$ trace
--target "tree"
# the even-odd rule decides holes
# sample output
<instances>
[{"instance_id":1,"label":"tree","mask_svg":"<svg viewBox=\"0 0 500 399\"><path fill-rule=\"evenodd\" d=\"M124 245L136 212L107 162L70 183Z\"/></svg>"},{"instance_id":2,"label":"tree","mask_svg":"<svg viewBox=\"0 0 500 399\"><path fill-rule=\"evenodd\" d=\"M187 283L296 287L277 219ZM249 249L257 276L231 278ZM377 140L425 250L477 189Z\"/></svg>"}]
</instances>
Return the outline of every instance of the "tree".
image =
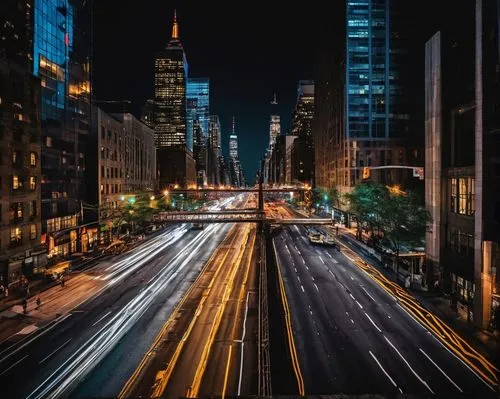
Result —
<instances>
[{"instance_id":1,"label":"tree","mask_svg":"<svg viewBox=\"0 0 500 399\"><path fill-rule=\"evenodd\" d=\"M415 194L410 192L405 193L399 192L390 192L386 202L380 203L380 209L383 233L385 238L391 242L396 252L396 272L399 276L399 255L402 244L411 245L420 245L431 221L430 214L420 202Z\"/></svg>"},{"instance_id":2,"label":"tree","mask_svg":"<svg viewBox=\"0 0 500 399\"><path fill-rule=\"evenodd\" d=\"M357 223L357 237L360 241L363 229L370 232L373 240L374 236L374 232L375 228L381 229L382 216L381 207L386 203L389 196L389 193L386 187L377 183L370 182L357 185L351 193L346 193L345 198L348 204L349 211L354 215Z\"/></svg>"}]
</instances>

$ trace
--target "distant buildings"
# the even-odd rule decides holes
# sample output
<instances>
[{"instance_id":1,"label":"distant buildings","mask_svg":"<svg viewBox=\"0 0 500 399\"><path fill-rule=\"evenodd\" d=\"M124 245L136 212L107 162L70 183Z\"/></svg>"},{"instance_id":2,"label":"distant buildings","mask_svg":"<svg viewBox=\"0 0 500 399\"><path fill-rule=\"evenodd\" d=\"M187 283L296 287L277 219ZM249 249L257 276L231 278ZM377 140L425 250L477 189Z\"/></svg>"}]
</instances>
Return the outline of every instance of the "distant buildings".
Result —
<instances>
[{"instance_id":1,"label":"distant buildings","mask_svg":"<svg viewBox=\"0 0 500 399\"><path fill-rule=\"evenodd\" d=\"M221 178L221 161L222 155L221 124L218 115L210 115L209 120L209 132L207 146L207 185L218 185L223 184Z\"/></svg>"},{"instance_id":2,"label":"distant buildings","mask_svg":"<svg viewBox=\"0 0 500 399\"><path fill-rule=\"evenodd\" d=\"M432 217L432 223L426 237L426 255L429 283L437 280L442 289L456 298L472 322L483 329L489 327L494 313L500 310L500 192L500 94L499 3L493 1L477 0L458 4L454 10L454 18L440 21L439 30L425 43L425 195L426 205Z\"/></svg>"},{"instance_id":3,"label":"distant buildings","mask_svg":"<svg viewBox=\"0 0 500 399\"><path fill-rule=\"evenodd\" d=\"M140 120L149 127L154 130L155 122L155 101L152 99L148 99L144 104L142 108L141 113Z\"/></svg>"},{"instance_id":4,"label":"distant buildings","mask_svg":"<svg viewBox=\"0 0 500 399\"><path fill-rule=\"evenodd\" d=\"M207 184L207 142L209 134L209 122L210 118L209 111L209 78L188 78L187 85L187 135L188 149L190 142L196 164L197 184L202 186Z\"/></svg>"},{"instance_id":5,"label":"distant buildings","mask_svg":"<svg viewBox=\"0 0 500 399\"><path fill-rule=\"evenodd\" d=\"M240 162L238 148L238 136L236 135L235 122L235 118L233 115L232 127L232 131L229 137L229 170L231 185L238 187L240 187L244 185L243 173Z\"/></svg>"}]
</instances>

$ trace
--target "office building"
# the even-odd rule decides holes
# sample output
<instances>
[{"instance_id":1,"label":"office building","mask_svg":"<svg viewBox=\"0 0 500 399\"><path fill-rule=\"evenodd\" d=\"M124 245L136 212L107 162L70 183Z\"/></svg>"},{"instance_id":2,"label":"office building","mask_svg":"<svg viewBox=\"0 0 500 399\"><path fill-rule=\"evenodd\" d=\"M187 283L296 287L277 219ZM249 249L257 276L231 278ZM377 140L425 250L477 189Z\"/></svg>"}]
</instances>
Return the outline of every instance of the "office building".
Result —
<instances>
[{"instance_id":1,"label":"office building","mask_svg":"<svg viewBox=\"0 0 500 399\"><path fill-rule=\"evenodd\" d=\"M274 145L278 137L281 133L280 115L271 115L270 118L270 127L269 132L270 130L269 139L269 144L270 148Z\"/></svg>"},{"instance_id":2,"label":"office building","mask_svg":"<svg viewBox=\"0 0 500 399\"><path fill-rule=\"evenodd\" d=\"M432 217L432 224L426 236L426 259L430 287L436 282L445 291L457 299L460 313L465 313L469 321L482 328L491 327L492 315L500 309L500 276L498 272L500 264L500 167L498 156L500 145L500 95L499 2L478 0L454 5L454 18L441 18L437 32L425 43L425 193L426 205Z\"/></svg>"},{"instance_id":3,"label":"office building","mask_svg":"<svg viewBox=\"0 0 500 399\"><path fill-rule=\"evenodd\" d=\"M156 147L159 148L188 145L186 134L186 89L188 66L185 53L179 38L178 24L176 14L174 14L171 39L166 49L156 55L155 60L155 133Z\"/></svg>"},{"instance_id":4,"label":"office building","mask_svg":"<svg viewBox=\"0 0 500 399\"><path fill-rule=\"evenodd\" d=\"M232 126L232 131L229 137L229 171L231 183L234 186L238 187L242 186L243 182L242 178L243 174L239 157L238 146L238 137L236 133L235 124L235 118L233 115Z\"/></svg>"},{"instance_id":5,"label":"office building","mask_svg":"<svg viewBox=\"0 0 500 399\"><path fill-rule=\"evenodd\" d=\"M163 189L176 184L195 184L196 180L195 162L192 152L192 141L188 141L186 124L187 120L186 88L187 84L188 66L185 53L179 38L179 31L176 13L174 11L174 16L171 39L164 51L157 54L155 58L155 108L154 117L155 143L157 150L157 167L159 188ZM187 173L184 177L181 173Z\"/></svg>"},{"instance_id":6,"label":"office building","mask_svg":"<svg viewBox=\"0 0 500 399\"><path fill-rule=\"evenodd\" d=\"M292 125L291 134L295 136L304 135L310 137L312 136L312 126L314 115L314 105L315 91L314 93L315 86L313 80L301 80L298 82L297 93L297 99L292 119Z\"/></svg>"},{"instance_id":7,"label":"office building","mask_svg":"<svg viewBox=\"0 0 500 399\"><path fill-rule=\"evenodd\" d=\"M216 186L222 184L221 181L220 174L222 151L221 144L221 124L218 115L210 115L209 120L209 132L207 144L207 184Z\"/></svg>"},{"instance_id":8,"label":"office building","mask_svg":"<svg viewBox=\"0 0 500 399\"><path fill-rule=\"evenodd\" d=\"M153 99L148 99L142 107L140 120L150 128L154 130L155 122L154 124L155 107L155 103Z\"/></svg>"},{"instance_id":9,"label":"office building","mask_svg":"<svg viewBox=\"0 0 500 399\"><path fill-rule=\"evenodd\" d=\"M0 60L0 146L1 150L0 155L0 284L6 287L18 284L22 275L30 276L46 263L45 251L39 247L41 231L41 189L41 164L40 131L41 107L40 80L32 75L26 68L4 60Z\"/></svg>"},{"instance_id":10,"label":"office building","mask_svg":"<svg viewBox=\"0 0 500 399\"><path fill-rule=\"evenodd\" d=\"M122 155L124 157L125 177L125 193L134 193L148 191L152 191L156 189L156 168L157 164L154 140L154 130L149 127L129 112L124 114L113 114L111 115L122 123L125 134L125 146Z\"/></svg>"},{"instance_id":11,"label":"office building","mask_svg":"<svg viewBox=\"0 0 500 399\"><path fill-rule=\"evenodd\" d=\"M207 184L207 144L209 133L209 123L210 119L209 110L209 78L188 78L187 85L187 140L188 146L193 152L193 156L196 163L196 170L198 185L203 185Z\"/></svg>"},{"instance_id":12,"label":"office building","mask_svg":"<svg viewBox=\"0 0 500 399\"><path fill-rule=\"evenodd\" d=\"M107 226L106 232L112 227L112 223L119 209L123 205L123 201L131 195L149 191L153 192L155 187L156 149L154 143L154 131L139 120L130 113L120 114L109 114L100 108L93 106L93 127L91 136L95 155L95 168L89 168L89 177L98 181L98 190L94 192L95 200L99 207L99 222L101 226ZM107 240L108 234L101 235L101 240Z\"/></svg>"},{"instance_id":13,"label":"office building","mask_svg":"<svg viewBox=\"0 0 500 399\"><path fill-rule=\"evenodd\" d=\"M316 158L315 169L320 177L317 186L335 187L341 192L349 192L357 184L363 181L361 170L365 167L385 167L381 169L370 169L369 180L388 185L399 184L405 187L418 185L419 179L413 177L413 171L405 166L423 166L421 119L417 106L422 96L418 84L420 74L414 69L417 64L410 61L409 37L417 34L407 27L412 18L410 5L388 0L353 0L345 3L345 20L333 22L331 40L323 38L323 55L320 64L326 61L331 68L321 66L316 83L319 97L328 101L330 106L321 105L318 109L314 133ZM332 56L327 54L334 50L340 54Z\"/></svg>"}]
</instances>

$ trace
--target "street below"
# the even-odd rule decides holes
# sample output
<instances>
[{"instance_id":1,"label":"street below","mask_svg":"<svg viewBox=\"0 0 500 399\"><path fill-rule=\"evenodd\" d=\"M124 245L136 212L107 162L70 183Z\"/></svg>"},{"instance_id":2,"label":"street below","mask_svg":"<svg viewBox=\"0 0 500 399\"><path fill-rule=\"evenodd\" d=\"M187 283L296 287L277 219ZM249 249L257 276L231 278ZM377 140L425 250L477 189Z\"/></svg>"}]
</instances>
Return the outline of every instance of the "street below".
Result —
<instances>
[{"instance_id":1,"label":"street below","mask_svg":"<svg viewBox=\"0 0 500 399\"><path fill-rule=\"evenodd\" d=\"M286 303L291 313L291 339L289 343L292 361L295 350L299 365L295 369L297 392L303 390L306 395L339 393L352 394L412 394L426 397L436 394L457 397L465 394L483 398L497 397L494 387L492 374L495 370L470 364L444 343L436 329L422 323L408 310L411 299L388 289L377 281L375 277L362 268L354 252L342 247L340 251L332 247L311 245L304 227L278 227L273 233L272 243L277 259L278 276L282 280ZM470 349L463 343L464 353ZM279 387L274 384L276 394Z\"/></svg>"},{"instance_id":2,"label":"street below","mask_svg":"<svg viewBox=\"0 0 500 399\"><path fill-rule=\"evenodd\" d=\"M173 309L194 280L219 243L223 240L230 226L220 224L207 226L204 230L191 230L188 225L174 225L134 249L109 261L103 262L69 280L64 287L57 286L42 295L42 307L30 311L25 317L33 321L19 333L2 342L0 353L0 381L6 398L41 398L65 396L71 392L72 397L91 397L102 396L115 397L150 345ZM23 384L8 384L13 380L26 382Z\"/></svg>"}]
</instances>

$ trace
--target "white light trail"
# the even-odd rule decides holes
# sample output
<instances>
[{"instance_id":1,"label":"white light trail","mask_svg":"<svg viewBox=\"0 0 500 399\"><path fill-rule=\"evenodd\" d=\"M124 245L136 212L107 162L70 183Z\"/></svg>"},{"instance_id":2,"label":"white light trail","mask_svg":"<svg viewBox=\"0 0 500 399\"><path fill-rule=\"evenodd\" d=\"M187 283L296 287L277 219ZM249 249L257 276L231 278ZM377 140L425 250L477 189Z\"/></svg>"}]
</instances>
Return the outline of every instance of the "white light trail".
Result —
<instances>
[{"instance_id":1,"label":"white light trail","mask_svg":"<svg viewBox=\"0 0 500 399\"><path fill-rule=\"evenodd\" d=\"M185 268L190 266L195 255L207 242L211 237L213 233L222 227L212 225L191 240L180 253L176 254L172 260L166 264L151 283L119 311L96 333L79 348L27 397L27 399L56 398L66 395L75 383L79 381L97 365L104 357L120 340L141 317L148 309L157 297L164 294L164 290L177 276Z\"/></svg>"}]
</instances>

